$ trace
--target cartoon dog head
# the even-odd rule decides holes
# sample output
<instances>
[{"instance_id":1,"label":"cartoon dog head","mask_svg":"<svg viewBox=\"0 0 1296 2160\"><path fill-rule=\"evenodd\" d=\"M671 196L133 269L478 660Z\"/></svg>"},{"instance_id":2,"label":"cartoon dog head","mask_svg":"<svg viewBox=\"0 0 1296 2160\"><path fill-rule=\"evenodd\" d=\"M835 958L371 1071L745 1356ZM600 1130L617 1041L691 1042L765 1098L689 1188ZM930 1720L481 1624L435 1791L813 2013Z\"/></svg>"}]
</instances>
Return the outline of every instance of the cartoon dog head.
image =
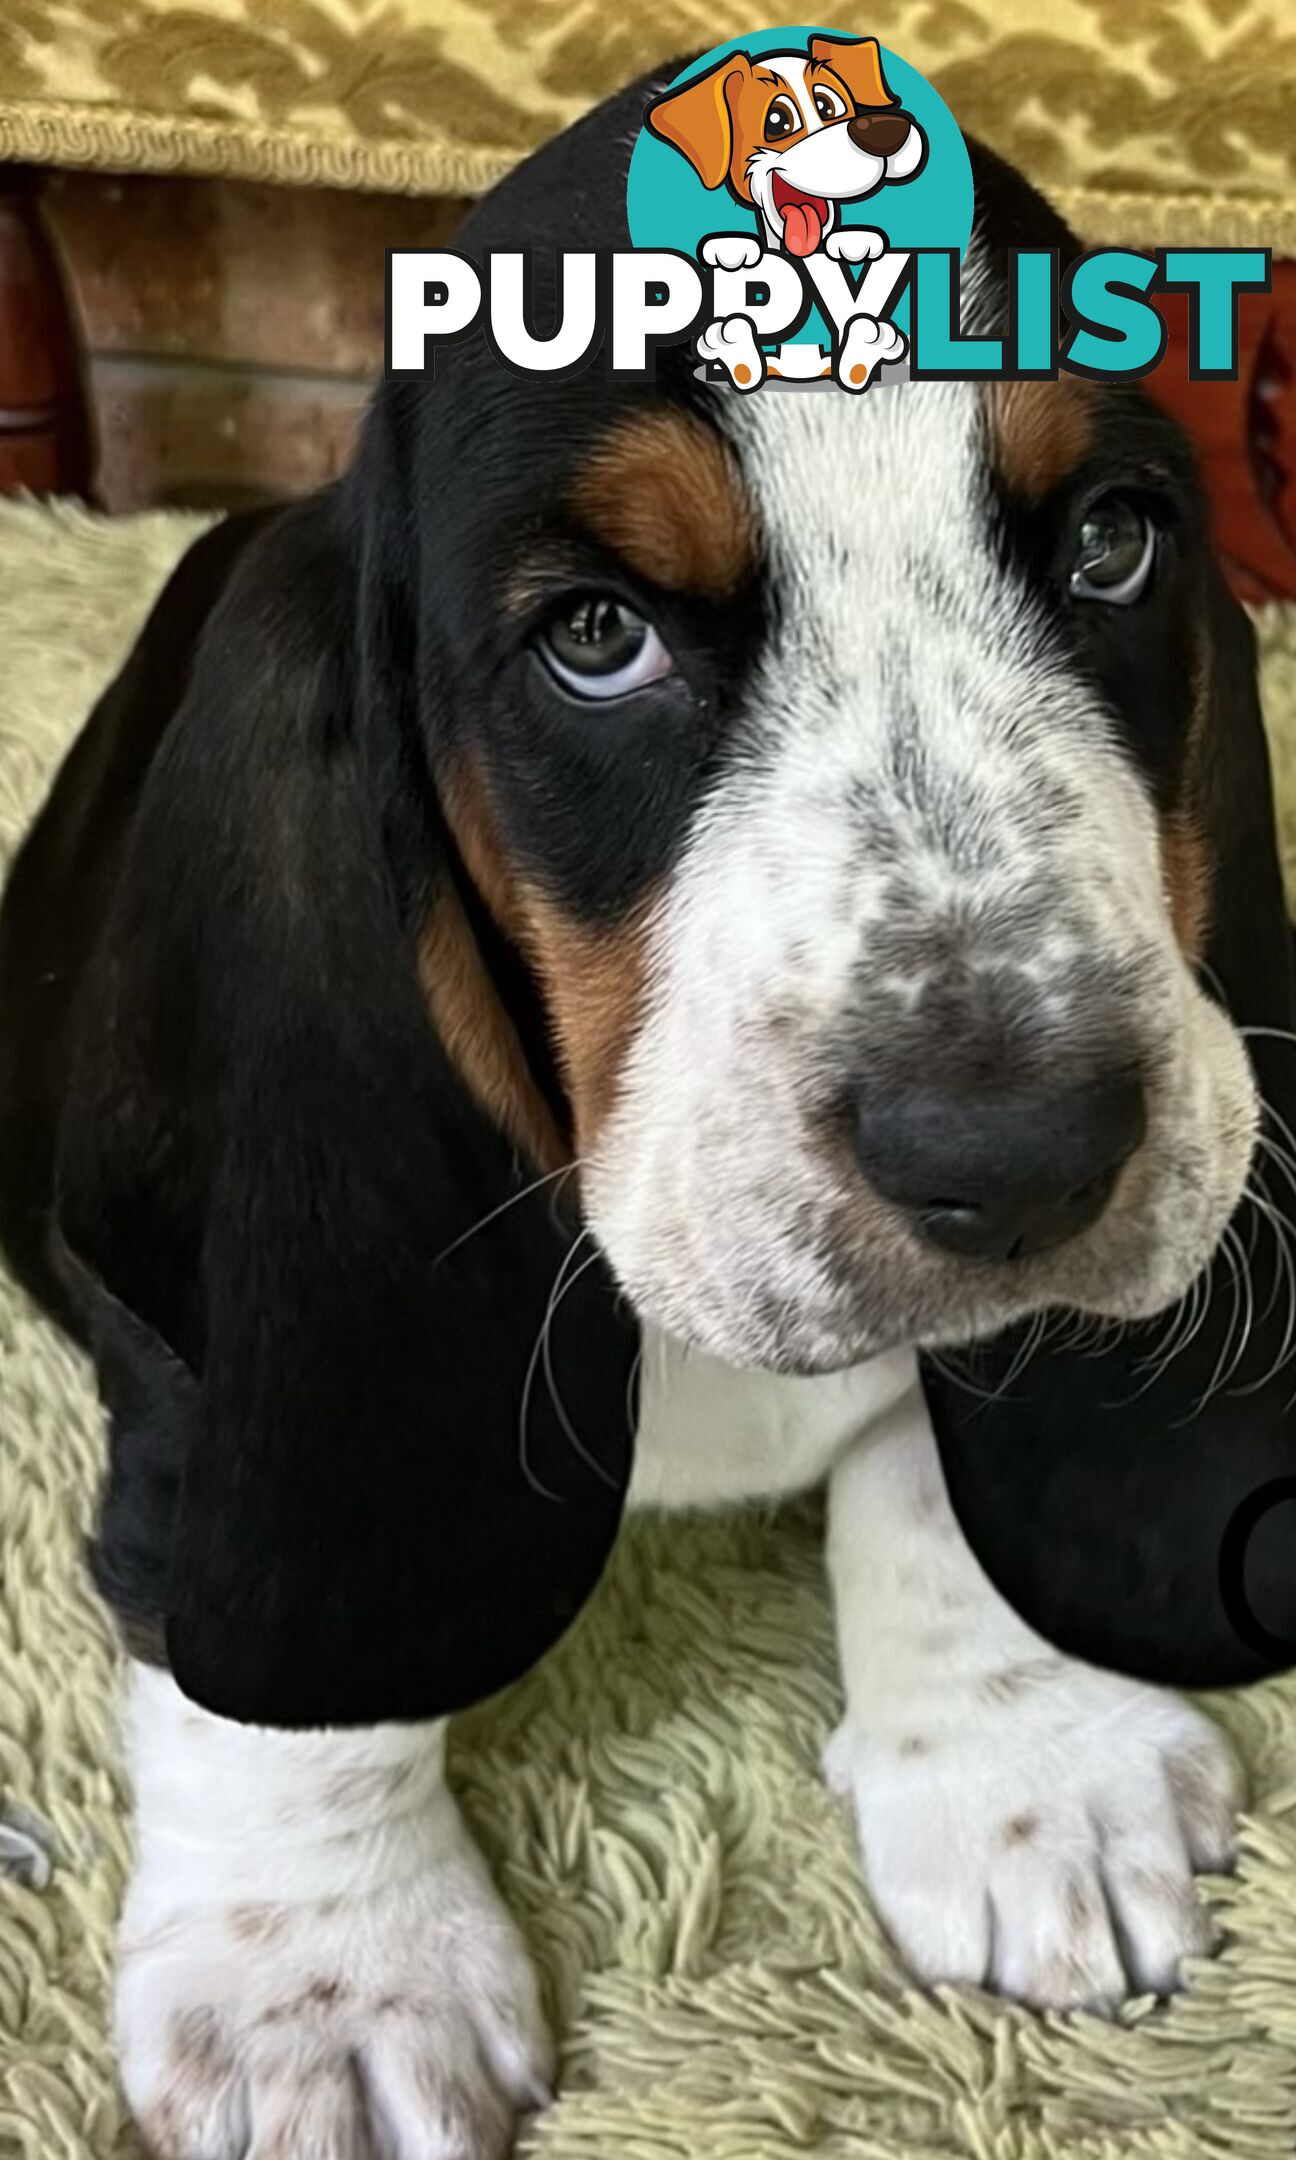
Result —
<instances>
[{"instance_id":1,"label":"cartoon dog head","mask_svg":"<svg viewBox=\"0 0 1296 2160\"><path fill-rule=\"evenodd\" d=\"M804 54L778 54L757 58L732 52L707 73L655 99L645 114L648 129L685 156L709 190L726 185L736 200L757 209L767 244L803 257L813 253L837 219L836 203L868 197L884 184L913 179L925 162L928 144L916 121L900 109L885 80L876 38L840 39L815 36Z\"/></svg>"}]
</instances>

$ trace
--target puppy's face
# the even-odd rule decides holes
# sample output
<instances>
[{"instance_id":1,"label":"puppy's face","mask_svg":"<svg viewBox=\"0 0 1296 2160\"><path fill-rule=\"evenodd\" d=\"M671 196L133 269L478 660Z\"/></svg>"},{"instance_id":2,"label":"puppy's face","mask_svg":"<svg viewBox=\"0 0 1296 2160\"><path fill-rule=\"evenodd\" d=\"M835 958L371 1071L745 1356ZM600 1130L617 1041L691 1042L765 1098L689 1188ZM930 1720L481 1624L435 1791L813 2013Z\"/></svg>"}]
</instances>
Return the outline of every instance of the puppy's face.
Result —
<instances>
[{"instance_id":1,"label":"puppy's face","mask_svg":"<svg viewBox=\"0 0 1296 2160\"><path fill-rule=\"evenodd\" d=\"M463 515L441 510L433 599L449 725L437 744L438 784L465 863L538 985L569 1100L587 1219L639 1313L732 1362L811 1370L851 1363L892 1344L962 1341L1049 1305L1134 1317L1173 1302L1207 1262L1243 1190L1256 1124L1255 1093L1242 1041L1194 973L1210 919L1212 866L1199 795L1211 757L1210 570L1196 485L1176 433L1139 395L1063 381L1002 388L911 384L864 399L494 385L461 435Z\"/></svg>"}]
</instances>

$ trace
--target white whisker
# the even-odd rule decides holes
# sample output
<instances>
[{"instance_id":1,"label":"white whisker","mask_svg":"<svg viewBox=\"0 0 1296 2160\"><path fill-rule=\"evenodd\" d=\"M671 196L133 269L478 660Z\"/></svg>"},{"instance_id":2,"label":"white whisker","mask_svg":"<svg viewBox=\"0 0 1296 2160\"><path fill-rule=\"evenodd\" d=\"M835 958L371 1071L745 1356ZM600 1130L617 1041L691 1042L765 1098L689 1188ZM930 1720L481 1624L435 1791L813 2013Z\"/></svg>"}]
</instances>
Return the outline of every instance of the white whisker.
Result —
<instances>
[{"instance_id":1,"label":"white whisker","mask_svg":"<svg viewBox=\"0 0 1296 2160\"><path fill-rule=\"evenodd\" d=\"M527 1197L555 1181L569 1177L580 1165L574 1162L540 1176L498 1205L456 1238L436 1256L435 1265L439 1265L479 1233Z\"/></svg>"}]
</instances>

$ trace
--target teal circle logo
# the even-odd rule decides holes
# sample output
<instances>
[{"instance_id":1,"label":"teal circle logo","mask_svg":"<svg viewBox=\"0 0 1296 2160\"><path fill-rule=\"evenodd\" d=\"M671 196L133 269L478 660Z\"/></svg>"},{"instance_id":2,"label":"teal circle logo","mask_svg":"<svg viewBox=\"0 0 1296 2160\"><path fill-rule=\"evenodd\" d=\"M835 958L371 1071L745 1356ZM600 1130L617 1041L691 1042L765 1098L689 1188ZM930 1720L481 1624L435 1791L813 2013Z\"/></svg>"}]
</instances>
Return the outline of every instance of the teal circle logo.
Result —
<instances>
[{"instance_id":1,"label":"teal circle logo","mask_svg":"<svg viewBox=\"0 0 1296 2160\"><path fill-rule=\"evenodd\" d=\"M627 217L633 247L675 250L699 258L703 241L719 234L752 234L764 248L804 259L825 250L858 262L840 233L859 226L882 235L890 251L953 249L962 260L972 232L974 193L970 162L959 128L944 102L919 71L873 38L804 25L731 40L690 65L650 104L632 155L627 184ZM786 342L823 344L829 332L816 309ZM907 329L910 296L904 292L894 308L895 325Z\"/></svg>"}]
</instances>

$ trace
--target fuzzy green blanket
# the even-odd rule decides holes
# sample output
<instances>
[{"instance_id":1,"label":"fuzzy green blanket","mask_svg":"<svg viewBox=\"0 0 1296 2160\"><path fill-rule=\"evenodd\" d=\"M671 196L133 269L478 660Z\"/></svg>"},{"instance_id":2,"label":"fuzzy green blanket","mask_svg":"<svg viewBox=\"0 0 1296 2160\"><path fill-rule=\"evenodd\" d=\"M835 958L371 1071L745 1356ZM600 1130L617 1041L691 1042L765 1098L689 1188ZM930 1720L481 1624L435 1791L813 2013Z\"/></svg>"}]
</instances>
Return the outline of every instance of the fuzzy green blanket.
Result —
<instances>
[{"instance_id":1,"label":"fuzzy green blanket","mask_svg":"<svg viewBox=\"0 0 1296 2160\"><path fill-rule=\"evenodd\" d=\"M1252 1771L1253 1799L1238 1877L1206 1885L1226 1946L1173 2005L1133 2004L1115 2021L1034 2016L965 1990L929 1997L909 1987L862 1895L846 1813L820 1786L816 1760L839 1707L815 1507L785 1513L634 1526L597 1598L562 1651L524 1685L459 1726L454 1771L465 1802L540 1960L565 2050L561 2101L536 2134L541 2160L886 2160L957 2154L976 2160L1111 2160L1115 2154L1289 2160L1296 2143L1296 1679L1218 1703ZM0 2156L38 2160L104 2160L137 2152L117 2102L104 2018L113 1922L129 1854L128 1816L114 1738L114 1659L108 1630L81 1570L80 1549L99 1467L100 1428L86 1369L0 1281L0 1840L21 1870L0 1880ZM166 515L106 524L74 512L0 503L0 864L21 834L62 751L196 522ZM1296 609L1271 611L1264 623L1266 703L1281 768L1296 760Z\"/></svg>"}]
</instances>

